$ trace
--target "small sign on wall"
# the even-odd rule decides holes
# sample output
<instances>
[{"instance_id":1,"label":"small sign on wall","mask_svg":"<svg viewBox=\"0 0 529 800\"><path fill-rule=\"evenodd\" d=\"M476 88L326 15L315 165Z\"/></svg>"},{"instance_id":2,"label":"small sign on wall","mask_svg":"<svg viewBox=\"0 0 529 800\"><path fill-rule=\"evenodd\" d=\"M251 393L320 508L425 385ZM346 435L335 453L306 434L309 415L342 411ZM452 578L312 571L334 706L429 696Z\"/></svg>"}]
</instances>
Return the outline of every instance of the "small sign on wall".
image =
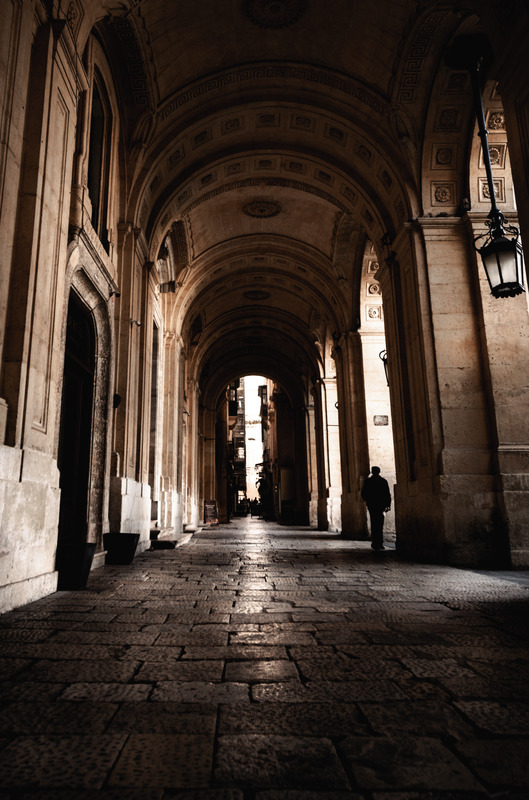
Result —
<instances>
[{"instance_id":1,"label":"small sign on wall","mask_svg":"<svg viewBox=\"0 0 529 800\"><path fill-rule=\"evenodd\" d=\"M204 523L208 525L214 525L218 524L218 514L217 509L216 500L209 500L204 502Z\"/></svg>"},{"instance_id":2,"label":"small sign on wall","mask_svg":"<svg viewBox=\"0 0 529 800\"><path fill-rule=\"evenodd\" d=\"M385 426L389 425L389 417L386 415L375 415L373 419L375 427L376 426Z\"/></svg>"}]
</instances>

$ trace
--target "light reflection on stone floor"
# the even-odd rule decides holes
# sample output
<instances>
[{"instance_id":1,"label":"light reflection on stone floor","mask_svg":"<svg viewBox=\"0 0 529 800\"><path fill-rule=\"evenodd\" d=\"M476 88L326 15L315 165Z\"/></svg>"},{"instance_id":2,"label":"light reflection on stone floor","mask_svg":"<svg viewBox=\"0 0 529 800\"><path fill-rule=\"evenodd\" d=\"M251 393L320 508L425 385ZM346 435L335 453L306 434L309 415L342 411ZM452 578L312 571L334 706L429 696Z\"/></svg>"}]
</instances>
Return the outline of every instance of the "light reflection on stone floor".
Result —
<instances>
[{"instance_id":1,"label":"light reflection on stone floor","mask_svg":"<svg viewBox=\"0 0 529 800\"><path fill-rule=\"evenodd\" d=\"M330 534L247 518L196 533L188 543L176 549L141 553L130 566L106 566L92 572L86 591L61 592L0 617L0 794L2 798L163 800L177 797L210 800L445 800L529 797L529 734L528 573L495 573L400 562L390 542L385 553L372 553L368 542L353 542Z\"/></svg>"}]
</instances>

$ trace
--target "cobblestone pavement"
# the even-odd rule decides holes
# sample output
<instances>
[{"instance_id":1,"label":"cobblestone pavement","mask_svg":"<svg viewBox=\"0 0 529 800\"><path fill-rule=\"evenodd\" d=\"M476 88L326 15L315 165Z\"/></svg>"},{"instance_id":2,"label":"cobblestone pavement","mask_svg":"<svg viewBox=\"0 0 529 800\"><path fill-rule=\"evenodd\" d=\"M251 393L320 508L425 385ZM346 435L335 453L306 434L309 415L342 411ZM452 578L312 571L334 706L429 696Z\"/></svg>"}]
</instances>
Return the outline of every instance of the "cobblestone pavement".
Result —
<instances>
[{"instance_id":1,"label":"cobblestone pavement","mask_svg":"<svg viewBox=\"0 0 529 800\"><path fill-rule=\"evenodd\" d=\"M106 566L93 571L86 591L61 592L0 617L0 795L2 799L41 798L48 800L167 800L175 797L202 800L476 800L487 798L529 799L529 668L528 637L529 583L527 573L490 573L400 562L393 549L374 554L368 544L306 529L282 527L249 517L198 534L178 549L144 552L129 566Z\"/></svg>"}]
</instances>

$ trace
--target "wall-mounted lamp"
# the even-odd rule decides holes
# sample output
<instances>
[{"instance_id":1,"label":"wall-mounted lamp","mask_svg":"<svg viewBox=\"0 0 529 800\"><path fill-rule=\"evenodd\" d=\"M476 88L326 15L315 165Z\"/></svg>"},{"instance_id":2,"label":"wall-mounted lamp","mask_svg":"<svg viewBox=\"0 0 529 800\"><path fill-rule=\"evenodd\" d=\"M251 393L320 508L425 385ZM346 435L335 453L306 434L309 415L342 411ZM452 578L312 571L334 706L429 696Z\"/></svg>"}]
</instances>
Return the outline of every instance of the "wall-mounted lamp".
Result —
<instances>
[{"instance_id":1,"label":"wall-mounted lamp","mask_svg":"<svg viewBox=\"0 0 529 800\"><path fill-rule=\"evenodd\" d=\"M389 386L388 371L387 363L388 361L387 351L384 349L379 353L379 357L383 363L384 371L386 379L387 386Z\"/></svg>"},{"instance_id":2,"label":"wall-mounted lamp","mask_svg":"<svg viewBox=\"0 0 529 800\"><path fill-rule=\"evenodd\" d=\"M131 318L130 320L130 324L132 325L136 325L138 327L142 326L141 325L141 321L135 320Z\"/></svg>"},{"instance_id":3,"label":"wall-mounted lamp","mask_svg":"<svg viewBox=\"0 0 529 800\"><path fill-rule=\"evenodd\" d=\"M478 126L478 134L481 140L483 156L491 207L486 224L490 230L474 239L474 246L480 254L492 294L495 298L515 296L525 291L523 279L523 253L519 240L519 230L514 226L505 225L504 216L497 206L483 105L481 94L480 76L492 56L490 45L486 36L477 34L458 37L453 43L447 55L447 63L451 68L468 70L470 74ZM481 246L477 244L481 239L486 239ZM506 234L511 234L513 238L508 238Z\"/></svg>"}]
</instances>

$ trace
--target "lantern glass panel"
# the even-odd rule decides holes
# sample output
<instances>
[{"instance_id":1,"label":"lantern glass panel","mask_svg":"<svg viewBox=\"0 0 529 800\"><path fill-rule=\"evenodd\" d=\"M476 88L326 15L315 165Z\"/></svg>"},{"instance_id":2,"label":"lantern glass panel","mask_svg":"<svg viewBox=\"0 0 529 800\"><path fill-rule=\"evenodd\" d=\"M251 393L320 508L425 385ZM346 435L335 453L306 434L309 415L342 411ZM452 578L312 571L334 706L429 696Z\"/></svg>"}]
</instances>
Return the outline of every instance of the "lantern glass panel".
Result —
<instances>
[{"instance_id":1,"label":"lantern glass panel","mask_svg":"<svg viewBox=\"0 0 529 800\"><path fill-rule=\"evenodd\" d=\"M514 296L524 291L523 284L523 260L521 247L516 239L510 240L505 237L495 238L480 250L483 262L492 293L497 297L502 296Z\"/></svg>"}]
</instances>

